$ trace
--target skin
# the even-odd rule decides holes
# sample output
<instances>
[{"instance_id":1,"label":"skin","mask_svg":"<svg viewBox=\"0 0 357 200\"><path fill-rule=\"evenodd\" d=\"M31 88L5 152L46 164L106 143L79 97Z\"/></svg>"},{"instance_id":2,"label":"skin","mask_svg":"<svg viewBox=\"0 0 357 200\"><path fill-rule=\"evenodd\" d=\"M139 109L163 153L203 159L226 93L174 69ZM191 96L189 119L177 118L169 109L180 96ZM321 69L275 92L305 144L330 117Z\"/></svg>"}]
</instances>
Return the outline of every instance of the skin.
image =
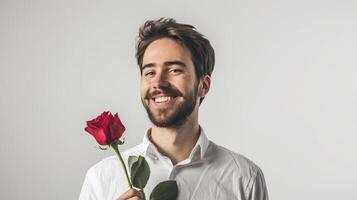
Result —
<instances>
[{"instance_id":1,"label":"skin","mask_svg":"<svg viewBox=\"0 0 357 200\"><path fill-rule=\"evenodd\" d=\"M174 165L188 157L199 137L199 125L198 120L199 102L200 98L205 96L209 91L211 82L210 76L206 75L199 80L196 79L195 70L190 51L182 45L171 39L165 38L161 38L151 43L147 48L143 57L143 70L141 78L140 91L142 103L149 115L151 114L150 120L152 121L151 134L150 140L162 154L170 158ZM152 97L157 95L161 96L166 94L178 95L173 105L163 109L155 107ZM120 196L118 200L140 198L140 192L136 193L131 189ZM174 119L182 109L193 112L187 113L179 123L175 120L169 123L170 119Z\"/></svg>"},{"instance_id":2,"label":"skin","mask_svg":"<svg viewBox=\"0 0 357 200\"><path fill-rule=\"evenodd\" d=\"M130 189L127 191L118 198L117 200L140 200L142 197L140 192L134 189Z\"/></svg>"}]
</instances>

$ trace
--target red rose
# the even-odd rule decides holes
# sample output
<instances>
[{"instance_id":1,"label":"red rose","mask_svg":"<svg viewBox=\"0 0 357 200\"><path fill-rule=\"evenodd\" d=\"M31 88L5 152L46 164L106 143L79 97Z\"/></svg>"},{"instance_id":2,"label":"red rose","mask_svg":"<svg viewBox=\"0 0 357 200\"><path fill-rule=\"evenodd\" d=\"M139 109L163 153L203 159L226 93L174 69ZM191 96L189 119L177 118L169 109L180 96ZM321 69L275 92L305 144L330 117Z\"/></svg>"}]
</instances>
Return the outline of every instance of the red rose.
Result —
<instances>
[{"instance_id":1,"label":"red rose","mask_svg":"<svg viewBox=\"0 0 357 200\"><path fill-rule=\"evenodd\" d=\"M118 141L122 136L125 130L124 126L121 122L119 118L117 113L113 116L108 110L107 112L103 112L101 115L94 119L89 121L87 121L87 126L84 131L86 131L93 136L100 145L110 145Z\"/></svg>"}]
</instances>

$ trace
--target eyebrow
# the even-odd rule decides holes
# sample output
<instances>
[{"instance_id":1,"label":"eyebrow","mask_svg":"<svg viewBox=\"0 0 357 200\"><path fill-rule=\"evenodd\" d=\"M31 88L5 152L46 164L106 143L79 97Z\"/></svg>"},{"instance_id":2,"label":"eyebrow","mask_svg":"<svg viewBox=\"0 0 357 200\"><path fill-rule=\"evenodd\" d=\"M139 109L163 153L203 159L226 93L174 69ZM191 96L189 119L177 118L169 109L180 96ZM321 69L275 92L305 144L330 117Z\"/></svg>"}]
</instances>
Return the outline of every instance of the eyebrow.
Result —
<instances>
[{"instance_id":1,"label":"eyebrow","mask_svg":"<svg viewBox=\"0 0 357 200\"><path fill-rule=\"evenodd\" d=\"M164 66L177 65L178 65L185 68L187 67L187 65L181 61L177 60L173 60L175 61L170 61L164 62ZM141 70L144 70L146 68L154 67L157 65L154 63L150 63L143 65Z\"/></svg>"}]
</instances>

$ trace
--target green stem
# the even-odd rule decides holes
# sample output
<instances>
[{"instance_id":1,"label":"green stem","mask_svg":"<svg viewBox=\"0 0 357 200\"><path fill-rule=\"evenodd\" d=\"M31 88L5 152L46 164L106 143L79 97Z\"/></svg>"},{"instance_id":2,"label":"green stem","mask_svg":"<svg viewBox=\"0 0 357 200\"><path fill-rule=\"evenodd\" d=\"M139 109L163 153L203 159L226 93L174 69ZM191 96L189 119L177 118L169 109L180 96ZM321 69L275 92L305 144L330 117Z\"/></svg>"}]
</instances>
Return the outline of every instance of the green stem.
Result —
<instances>
[{"instance_id":1,"label":"green stem","mask_svg":"<svg viewBox=\"0 0 357 200\"><path fill-rule=\"evenodd\" d=\"M129 187L131 188L133 187L131 182L129 178L129 177L125 164L119 151L118 146L117 144L111 144L110 146L114 149L120 161L125 173Z\"/></svg>"}]
</instances>

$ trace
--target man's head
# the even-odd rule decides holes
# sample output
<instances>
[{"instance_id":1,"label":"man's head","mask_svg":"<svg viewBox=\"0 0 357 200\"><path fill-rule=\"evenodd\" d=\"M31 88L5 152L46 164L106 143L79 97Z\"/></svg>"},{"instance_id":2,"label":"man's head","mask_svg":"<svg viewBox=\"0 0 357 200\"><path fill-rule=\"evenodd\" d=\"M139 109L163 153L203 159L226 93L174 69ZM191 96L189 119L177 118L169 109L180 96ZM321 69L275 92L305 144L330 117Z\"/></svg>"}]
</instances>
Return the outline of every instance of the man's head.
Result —
<instances>
[{"instance_id":1,"label":"man's head","mask_svg":"<svg viewBox=\"0 0 357 200\"><path fill-rule=\"evenodd\" d=\"M201 34L197 32L193 26L184 24L177 23L172 19L163 19L147 21L140 29L136 55L141 74L141 94L142 102L148 113L150 120L157 126L162 127L181 126L196 108L197 111L200 104L209 90L210 82L210 76L214 67L214 51L208 40Z\"/></svg>"}]
</instances>

